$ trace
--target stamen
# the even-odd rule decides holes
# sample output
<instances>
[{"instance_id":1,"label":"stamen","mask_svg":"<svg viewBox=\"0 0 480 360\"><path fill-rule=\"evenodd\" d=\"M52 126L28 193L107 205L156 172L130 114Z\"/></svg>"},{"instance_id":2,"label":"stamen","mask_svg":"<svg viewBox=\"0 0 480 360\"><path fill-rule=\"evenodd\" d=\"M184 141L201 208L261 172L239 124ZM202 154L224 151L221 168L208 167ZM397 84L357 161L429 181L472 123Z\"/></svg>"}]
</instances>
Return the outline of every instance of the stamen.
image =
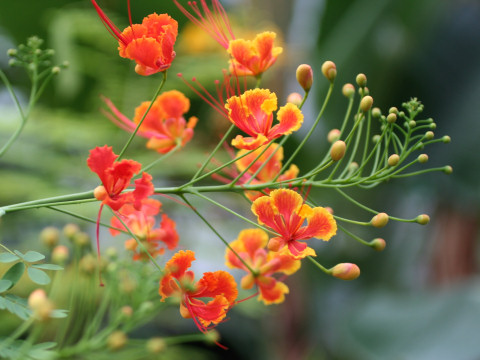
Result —
<instances>
[{"instance_id":1,"label":"stamen","mask_svg":"<svg viewBox=\"0 0 480 360\"><path fill-rule=\"evenodd\" d=\"M98 5L95 0L91 0L92 3L101 19L102 22L109 32L117 41L121 41L126 46L127 42L125 38L121 33L117 27L111 21L106 15L103 11Z\"/></svg>"}]
</instances>

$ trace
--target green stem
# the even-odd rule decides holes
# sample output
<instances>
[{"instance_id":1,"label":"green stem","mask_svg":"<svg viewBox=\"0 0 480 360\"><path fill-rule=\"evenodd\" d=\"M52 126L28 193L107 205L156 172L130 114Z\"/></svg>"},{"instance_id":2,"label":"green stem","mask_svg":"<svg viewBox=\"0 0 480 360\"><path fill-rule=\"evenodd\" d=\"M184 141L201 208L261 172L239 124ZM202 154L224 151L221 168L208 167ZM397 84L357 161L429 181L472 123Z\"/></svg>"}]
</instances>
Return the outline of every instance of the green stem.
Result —
<instances>
[{"instance_id":1,"label":"green stem","mask_svg":"<svg viewBox=\"0 0 480 360\"><path fill-rule=\"evenodd\" d=\"M311 256L307 256L307 257L312 263L326 274L329 275L331 275L331 271L330 270L326 268L318 262L312 257Z\"/></svg>"},{"instance_id":2,"label":"green stem","mask_svg":"<svg viewBox=\"0 0 480 360\"><path fill-rule=\"evenodd\" d=\"M141 119L127 141L127 142L121 151L116 160L119 161L123 156L125 152L133 140L143 122L154 103L161 91L166 81L167 77L167 71L163 71L162 73L163 77L161 82L152 99L147 109L143 115Z\"/></svg>"},{"instance_id":3,"label":"green stem","mask_svg":"<svg viewBox=\"0 0 480 360\"><path fill-rule=\"evenodd\" d=\"M27 320L23 321L21 325L8 337L1 342L0 343L0 350L1 350L7 347L23 334L33 323L35 319L32 314L32 316Z\"/></svg>"}]
</instances>

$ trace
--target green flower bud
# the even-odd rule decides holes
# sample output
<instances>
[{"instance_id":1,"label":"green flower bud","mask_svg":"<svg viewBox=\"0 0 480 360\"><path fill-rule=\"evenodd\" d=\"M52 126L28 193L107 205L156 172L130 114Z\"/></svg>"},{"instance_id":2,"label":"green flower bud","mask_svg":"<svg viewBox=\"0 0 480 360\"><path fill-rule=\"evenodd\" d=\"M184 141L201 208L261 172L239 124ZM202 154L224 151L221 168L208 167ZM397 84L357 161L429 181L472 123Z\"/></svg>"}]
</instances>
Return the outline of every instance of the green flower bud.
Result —
<instances>
[{"instance_id":1,"label":"green flower bud","mask_svg":"<svg viewBox=\"0 0 480 360\"><path fill-rule=\"evenodd\" d=\"M52 74L56 74L55 75L59 73L61 71L60 67L56 66L53 66L51 70Z\"/></svg>"},{"instance_id":2,"label":"green flower bud","mask_svg":"<svg viewBox=\"0 0 480 360\"><path fill-rule=\"evenodd\" d=\"M108 338L107 339L107 344L109 349L114 351L118 350L122 348L127 344L128 338L126 334L122 331L118 330L113 332L112 332Z\"/></svg>"},{"instance_id":3,"label":"green flower bud","mask_svg":"<svg viewBox=\"0 0 480 360\"><path fill-rule=\"evenodd\" d=\"M398 109L395 107L390 107L389 112L389 114L398 114Z\"/></svg>"},{"instance_id":4,"label":"green flower bud","mask_svg":"<svg viewBox=\"0 0 480 360\"><path fill-rule=\"evenodd\" d=\"M423 163L422 164L427 162L429 158L427 154L422 154L418 156L418 159L419 163Z\"/></svg>"},{"instance_id":5,"label":"green flower bud","mask_svg":"<svg viewBox=\"0 0 480 360\"><path fill-rule=\"evenodd\" d=\"M372 141L375 145L377 143L381 140L381 136L379 135L375 135L372 137Z\"/></svg>"},{"instance_id":6,"label":"green flower bud","mask_svg":"<svg viewBox=\"0 0 480 360\"><path fill-rule=\"evenodd\" d=\"M210 343L218 343L220 339L220 335L219 332L213 329L205 333L206 341Z\"/></svg>"},{"instance_id":7,"label":"green flower bud","mask_svg":"<svg viewBox=\"0 0 480 360\"><path fill-rule=\"evenodd\" d=\"M444 171L445 174L451 174L453 172L453 168L450 166L445 166L443 171Z\"/></svg>"},{"instance_id":8,"label":"green flower bud","mask_svg":"<svg viewBox=\"0 0 480 360\"><path fill-rule=\"evenodd\" d=\"M332 143L336 141L340 138L341 134L340 130L338 129L333 129L331 130L330 130L327 136L327 139L329 143Z\"/></svg>"},{"instance_id":9,"label":"green flower bud","mask_svg":"<svg viewBox=\"0 0 480 360\"><path fill-rule=\"evenodd\" d=\"M388 159L387 161L388 165L392 167L397 165L400 159L399 155L397 154L392 154Z\"/></svg>"},{"instance_id":10,"label":"green flower bud","mask_svg":"<svg viewBox=\"0 0 480 360\"><path fill-rule=\"evenodd\" d=\"M348 166L348 170L351 174L352 173L358 169L359 167L359 166L357 162L351 162Z\"/></svg>"},{"instance_id":11,"label":"green flower bud","mask_svg":"<svg viewBox=\"0 0 480 360\"><path fill-rule=\"evenodd\" d=\"M73 240L74 236L80 231L79 226L73 223L69 223L71 224L66 224L63 229L63 233L68 239Z\"/></svg>"},{"instance_id":12,"label":"green flower bud","mask_svg":"<svg viewBox=\"0 0 480 360\"><path fill-rule=\"evenodd\" d=\"M395 123L397 119L397 115L394 113L390 113L387 117L387 119L386 117L388 123Z\"/></svg>"},{"instance_id":13,"label":"green flower bud","mask_svg":"<svg viewBox=\"0 0 480 360\"><path fill-rule=\"evenodd\" d=\"M372 226L376 227L377 228L381 228L387 225L389 218L388 214L384 213L379 213L373 217L370 222Z\"/></svg>"},{"instance_id":14,"label":"green flower bud","mask_svg":"<svg viewBox=\"0 0 480 360\"><path fill-rule=\"evenodd\" d=\"M322 65L321 70L324 76L331 82L333 82L337 74L336 65L331 61L325 61Z\"/></svg>"},{"instance_id":15,"label":"green flower bud","mask_svg":"<svg viewBox=\"0 0 480 360\"><path fill-rule=\"evenodd\" d=\"M429 125L429 128L433 130L437 129L436 128L436 123L433 123Z\"/></svg>"},{"instance_id":16,"label":"green flower bud","mask_svg":"<svg viewBox=\"0 0 480 360\"><path fill-rule=\"evenodd\" d=\"M370 246L375 250L378 251L382 251L385 249L386 245L386 243L384 239L380 238L376 238L370 242Z\"/></svg>"},{"instance_id":17,"label":"green flower bud","mask_svg":"<svg viewBox=\"0 0 480 360\"><path fill-rule=\"evenodd\" d=\"M425 134L425 139L430 140L434 138L434 132L430 131L427 131Z\"/></svg>"},{"instance_id":18,"label":"green flower bud","mask_svg":"<svg viewBox=\"0 0 480 360\"><path fill-rule=\"evenodd\" d=\"M64 265L67 261L69 257L69 251L67 247L63 245L60 245L55 247L52 251L52 256L51 254L52 262L55 264Z\"/></svg>"},{"instance_id":19,"label":"green flower bud","mask_svg":"<svg viewBox=\"0 0 480 360\"><path fill-rule=\"evenodd\" d=\"M149 339L146 344L147 349L149 353L157 354L162 352L166 349L167 345L164 339L159 337L155 337L150 339Z\"/></svg>"},{"instance_id":20,"label":"green flower bud","mask_svg":"<svg viewBox=\"0 0 480 360\"><path fill-rule=\"evenodd\" d=\"M380 118L381 116L381 110L377 107L376 107L372 109L372 116L375 118Z\"/></svg>"},{"instance_id":21,"label":"green flower bud","mask_svg":"<svg viewBox=\"0 0 480 360\"><path fill-rule=\"evenodd\" d=\"M340 140L337 140L332 146L330 152L330 153L332 160L337 161L341 159L342 159L345 154L346 149L346 145L344 141Z\"/></svg>"},{"instance_id":22,"label":"green flower bud","mask_svg":"<svg viewBox=\"0 0 480 360\"><path fill-rule=\"evenodd\" d=\"M442 137L442 142L445 143L450 143L451 141L451 140L450 136L447 135Z\"/></svg>"},{"instance_id":23,"label":"green flower bud","mask_svg":"<svg viewBox=\"0 0 480 360\"><path fill-rule=\"evenodd\" d=\"M313 71L310 65L304 64L300 64L302 65L299 65L296 71L296 77L298 82L303 89L307 92L310 90L313 83ZM323 68L322 66L322 70L323 72Z\"/></svg>"},{"instance_id":24,"label":"green flower bud","mask_svg":"<svg viewBox=\"0 0 480 360\"><path fill-rule=\"evenodd\" d=\"M416 122L414 120L410 120L408 123L408 124L410 128L414 128L416 126Z\"/></svg>"},{"instance_id":25,"label":"green flower bud","mask_svg":"<svg viewBox=\"0 0 480 360\"><path fill-rule=\"evenodd\" d=\"M331 273L331 275L337 278L344 280L353 280L359 277L360 273L360 269L359 268L356 264L350 263L340 263L330 269Z\"/></svg>"},{"instance_id":26,"label":"green flower bud","mask_svg":"<svg viewBox=\"0 0 480 360\"><path fill-rule=\"evenodd\" d=\"M367 112L372 107L373 103L373 98L370 96L368 95L363 97L360 103L360 108L363 112Z\"/></svg>"},{"instance_id":27,"label":"green flower bud","mask_svg":"<svg viewBox=\"0 0 480 360\"><path fill-rule=\"evenodd\" d=\"M422 215L417 216L416 221L418 224L425 225L429 223L430 219L430 217L429 216L425 214L420 214Z\"/></svg>"},{"instance_id":28,"label":"green flower bud","mask_svg":"<svg viewBox=\"0 0 480 360\"><path fill-rule=\"evenodd\" d=\"M43 229L40 234L40 239L43 245L48 246L46 247L52 248L59 243L60 232L58 228L51 226L50 226Z\"/></svg>"},{"instance_id":29,"label":"green flower bud","mask_svg":"<svg viewBox=\"0 0 480 360\"><path fill-rule=\"evenodd\" d=\"M19 52L15 49L8 49L7 51L7 55L11 57L13 57L17 55L18 53Z\"/></svg>"},{"instance_id":30,"label":"green flower bud","mask_svg":"<svg viewBox=\"0 0 480 360\"><path fill-rule=\"evenodd\" d=\"M367 78L365 74L361 73L356 76L356 82L358 85L358 86L362 87L362 88L366 86L367 80Z\"/></svg>"},{"instance_id":31,"label":"green flower bud","mask_svg":"<svg viewBox=\"0 0 480 360\"><path fill-rule=\"evenodd\" d=\"M348 83L344 85L342 89L342 93L345 97L350 98L355 94L355 89L353 85L349 83Z\"/></svg>"}]
</instances>

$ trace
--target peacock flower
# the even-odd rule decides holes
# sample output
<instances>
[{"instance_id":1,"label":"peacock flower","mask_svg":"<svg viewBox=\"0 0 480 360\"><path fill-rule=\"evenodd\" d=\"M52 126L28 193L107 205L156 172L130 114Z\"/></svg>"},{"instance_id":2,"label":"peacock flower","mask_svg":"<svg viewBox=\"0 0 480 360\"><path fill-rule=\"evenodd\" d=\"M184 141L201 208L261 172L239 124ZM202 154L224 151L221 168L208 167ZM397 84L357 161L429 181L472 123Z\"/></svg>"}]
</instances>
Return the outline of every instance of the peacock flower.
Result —
<instances>
[{"instance_id":1,"label":"peacock flower","mask_svg":"<svg viewBox=\"0 0 480 360\"><path fill-rule=\"evenodd\" d=\"M330 212L326 209L322 207L317 207L313 208L305 204L300 194L290 189L278 189L270 192L269 196L262 196L254 201L251 208L253 213L257 216L259 223L264 224L280 235L271 239L268 243L268 248L273 251L278 251L286 247L295 258L303 258L309 255L315 256L315 251L306 244L303 240L308 240L312 238L316 238L327 241L336 234L337 228L336 222Z\"/></svg>"},{"instance_id":2,"label":"peacock flower","mask_svg":"<svg viewBox=\"0 0 480 360\"><path fill-rule=\"evenodd\" d=\"M132 24L121 32L111 21L101 9L98 5L95 0L91 0L93 5L105 26L108 27L110 33L118 40L119 44L118 50L121 57L130 59L136 62L135 71L140 75L146 76L167 70L170 66L176 55L173 49L178 32L178 22L166 14L159 14L153 13L143 19L142 24Z\"/></svg>"},{"instance_id":3,"label":"peacock flower","mask_svg":"<svg viewBox=\"0 0 480 360\"><path fill-rule=\"evenodd\" d=\"M232 275L224 271L208 272L203 274L202 278L194 283L194 272L190 270L191 264L195 259L195 253L189 250L178 252L169 260L165 266L165 273L160 282L159 293L162 296L161 301L165 301L166 298L172 297L176 297L180 299L180 313L183 318L192 318L201 332L205 332L212 326L216 325L225 319L227 311L233 306L238 294L237 286ZM203 298L210 298L211 300L205 303Z\"/></svg>"},{"instance_id":4,"label":"peacock flower","mask_svg":"<svg viewBox=\"0 0 480 360\"><path fill-rule=\"evenodd\" d=\"M178 243L179 237L175 227L176 223L165 214L162 215L162 220L159 227L155 228L156 222L155 216L159 213L161 206L161 202L154 199L145 199L142 203L140 210L135 209L132 205L128 204L124 205L119 211L117 215L123 220L121 221L116 217L112 217L111 224L115 229L111 228L110 232L112 236L120 235L120 230L126 231L125 227L122 223L122 221L143 245L153 258L164 253L166 247L170 250L175 249ZM134 239L130 239L125 242L125 248L134 252L133 256L133 260L148 260L148 255L143 251L138 249L138 242Z\"/></svg>"},{"instance_id":5,"label":"peacock flower","mask_svg":"<svg viewBox=\"0 0 480 360\"><path fill-rule=\"evenodd\" d=\"M280 122L272 127L273 117L273 113L277 108L277 98L275 94L266 89L255 89L248 90L239 96L233 96L228 99L225 107L228 112L228 118L233 123L241 130L251 136L245 137L239 135L232 141L232 145L240 149L252 150L284 135L288 135L294 131L298 130L303 122L303 115L298 107L292 103L288 103L277 111L277 120Z\"/></svg>"},{"instance_id":6,"label":"peacock flower","mask_svg":"<svg viewBox=\"0 0 480 360\"><path fill-rule=\"evenodd\" d=\"M187 123L183 115L190 109L190 101L184 94L176 90L172 90L163 93L156 99L148 112L137 133L140 136L149 139L146 146L151 149L163 154L169 152L179 145L183 146L191 140L193 136L195 127L198 120L196 117L190 117ZM133 121L120 112L108 98L102 98L113 114L105 113L110 120L126 131L133 132L145 114L151 102L143 102L135 110Z\"/></svg>"},{"instance_id":7,"label":"peacock flower","mask_svg":"<svg viewBox=\"0 0 480 360\"><path fill-rule=\"evenodd\" d=\"M226 248L226 265L231 268L238 268L248 272L241 280L241 288L248 289L252 288L254 284L258 287L259 293L258 301L263 301L265 305L276 304L283 302L285 297L289 290L286 284L271 275L278 274L290 275L296 272L300 267L300 261L291 256L286 249L278 252L268 251L265 248L268 242L268 234L264 231L260 229L247 229L241 231L237 239L230 243L230 248ZM250 270L245 266L244 262L254 270L255 274L250 273ZM244 261L242 262L238 257L238 256Z\"/></svg>"},{"instance_id":8,"label":"peacock flower","mask_svg":"<svg viewBox=\"0 0 480 360\"><path fill-rule=\"evenodd\" d=\"M253 76L258 77L276 62L278 56L282 53L283 49L279 47L272 46L277 35L273 32L264 32L257 35L253 41L249 40L239 39L231 40L228 48L228 52L231 56L230 65L230 72L239 76Z\"/></svg>"}]
</instances>

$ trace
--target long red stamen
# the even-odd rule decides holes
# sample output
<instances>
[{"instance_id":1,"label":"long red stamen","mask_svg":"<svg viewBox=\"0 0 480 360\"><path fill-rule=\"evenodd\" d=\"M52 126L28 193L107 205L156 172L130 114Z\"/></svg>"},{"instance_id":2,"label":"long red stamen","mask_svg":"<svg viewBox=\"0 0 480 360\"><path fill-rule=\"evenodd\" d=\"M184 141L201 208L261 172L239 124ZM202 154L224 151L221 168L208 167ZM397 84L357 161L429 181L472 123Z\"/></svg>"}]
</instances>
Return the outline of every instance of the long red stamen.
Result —
<instances>
[{"instance_id":1,"label":"long red stamen","mask_svg":"<svg viewBox=\"0 0 480 360\"><path fill-rule=\"evenodd\" d=\"M113 23L106 15L103 11L98 5L95 0L91 0L92 3L101 19L102 22L105 26L111 35L123 43L126 44L127 42L125 38L121 33L119 30Z\"/></svg>"}]
</instances>

